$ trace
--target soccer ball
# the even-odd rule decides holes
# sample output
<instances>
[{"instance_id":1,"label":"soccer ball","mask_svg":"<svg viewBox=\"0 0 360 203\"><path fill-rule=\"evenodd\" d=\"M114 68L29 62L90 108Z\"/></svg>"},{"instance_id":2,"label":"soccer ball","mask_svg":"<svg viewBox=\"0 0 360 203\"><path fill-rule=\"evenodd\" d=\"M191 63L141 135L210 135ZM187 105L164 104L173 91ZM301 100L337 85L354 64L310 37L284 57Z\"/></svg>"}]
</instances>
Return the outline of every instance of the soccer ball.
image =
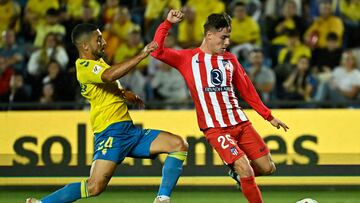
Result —
<instances>
[{"instance_id":1,"label":"soccer ball","mask_svg":"<svg viewBox=\"0 0 360 203\"><path fill-rule=\"evenodd\" d=\"M295 203L319 203L315 200L310 198L306 198L301 200L300 200Z\"/></svg>"}]
</instances>

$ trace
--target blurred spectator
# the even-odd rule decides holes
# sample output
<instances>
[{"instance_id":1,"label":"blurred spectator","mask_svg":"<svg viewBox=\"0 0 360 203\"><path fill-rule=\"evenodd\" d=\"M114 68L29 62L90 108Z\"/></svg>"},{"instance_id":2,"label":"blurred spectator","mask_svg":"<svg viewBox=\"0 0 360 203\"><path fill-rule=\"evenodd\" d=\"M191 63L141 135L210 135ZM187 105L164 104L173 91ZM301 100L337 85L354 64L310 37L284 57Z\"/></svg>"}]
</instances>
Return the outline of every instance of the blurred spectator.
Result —
<instances>
[{"instance_id":1,"label":"blurred spectator","mask_svg":"<svg viewBox=\"0 0 360 203\"><path fill-rule=\"evenodd\" d=\"M265 16L276 19L282 15L282 10L278 8L283 8L284 4L289 0L266 0L264 3ZM303 15L302 14L302 6L305 2L301 0L294 0L294 1L296 4L296 14L299 16Z\"/></svg>"},{"instance_id":2,"label":"blurred spectator","mask_svg":"<svg viewBox=\"0 0 360 203\"><path fill-rule=\"evenodd\" d=\"M51 32L52 33L56 34L59 38L63 39L65 35L66 31L65 26L59 23L59 10L53 9L55 8L51 8L47 10L46 15L45 22L39 23L36 27L36 35L34 43L35 48L36 47L41 47L47 34Z\"/></svg>"},{"instance_id":3,"label":"blurred spectator","mask_svg":"<svg viewBox=\"0 0 360 203\"><path fill-rule=\"evenodd\" d=\"M198 46L201 42L203 38L203 35L200 35L193 29L195 25L195 11L193 8L186 6L183 10L184 14L184 18L182 22L178 25L178 41L181 47L185 48L189 48Z\"/></svg>"},{"instance_id":4,"label":"blurred spectator","mask_svg":"<svg viewBox=\"0 0 360 203\"><path fill-rule=\"evenodd\" d=\"M360 11L360 1L358 0L339 0L339 5L340 15L345 25L345 46L349 48L358 47L360 47Z\"/></svg>"},{"instance_id":5,"label":"blurred spectator","mask_svg":"<svg viewBox=\"0 0 360 203\"><path fill-rule=\"evenodd\" d=\"M288 100L303 101L311 101L313 91L315 90L316 86L316 82L315 78L311 75L309 67L310 67L310 59L306 56L301 56L298 61L296 65L296 67L293 71L283 83L284 91L283 98Z\"/></svg>"},{"instance_id":6,"label":"blurred spectator","mask_svg":"<svg viewBox=\"0 0 360 203\"><path fill-rule=\"evenodd\" d=\"M97 19L99 15L101 7L100 7L99 3L95 0L69 0L67 3L67 8L68 14L72 20L77 20L81 19L84 14L84 12L87 12L92 18Z\"/></svg>"},{"instance_id":7,"label":"blurred spectator","mask_svg":"<svg viewBox=\"0 0 360 203\"><path fill-rule=\"evenodd\" d=\"M298 62L300 57L303 56L307 56L309 59L311 56L311 50L306 46L302 44L299 38L299 33L295 30L288 30L287 36L288 40L286 46L280 50L278 57L278 64L289 64L294 65Z\"/></svg>"},{"instance_id":8,"label":"blurred spectator","mask_svg":"<svg viewBox=\"0 0 360 203\"><path fill-rule=\"evenodd\" d=\"M183 48L187 48L200 45L204 35L203 25L205 24L207 17L210 13L221 13L225 11L225 5L222 1L216 0L204 0L200 1L196 0L188 0L185 6L185 10L186 14L191 16L186 17L179 25L178 36L178 42Z\"/></svg>"},{"instance_id":9,"label":"blurred spectator","mask_svg":"<svg viewBox=\"0 0 360 203\"><path fill-rule=\"evenodd\" d=\"M233 45L242 45L246 43L255 44L259 46L261 45L260 32L260 28L256 21L255 21L250 17L248 15L246 10L246 6L243 2L239 2L235 4L232 14L233 14L232 21L232 32L230 38L232 42Z\"/></svg>"},{"instance_id":10,"label":"blurred spectator","mask_svg":"<svg viewBox=\"0 0 360 203\"><path fill-rule=\"evenodd\" d=\"M160 18L161 18L164 13L165 12L170 9L180 9L181 7L181 1L179 0L166 0L168 1L160 0L146 0L147 4L144 16L145 22L145 33L147 33L151 27L155 27L158 25L153 25L154 21Z\"/></svg>"},{"instance_id":11,"label":"blurred spectator","mask_svg":"<svg viewBox=\"0 0 360 203\"><path fill-rule=\"evenodd\" d=\"M24 60L24 56L23 49L19 47L19 46L16 40L16 34L14 30L9 29L2 32L3 46L0 47L0 55L4 57L6 66L9 66L13 67L16 71L22 72L20 73L25 74Z\"/></svg>"},{"instance_id":12,"label":"blurred spectator","mask_svg":"<svg viewBox=\"0 0 360 203\"><path fill-rule=\"evenodd\" d=\"M114 56L116 51L121 44L126 43L127 39L130 37L129 33L138 26L132 22L130 17L129 10L125 7L119 7L114 17L112 22L107 24L105 27L105 31L103 32L103 36L107 43L105 50L106 55L109 62L112 62Z\"/></svg>"},{"instance_id":13,"label":"blurred spectator","mask_svg":"<svg viewBox=\"0 0 360 203\"><path fill-rule=\"evenodd\" d=\"M20 6L16 1L8 0L0 0L0 33L8 29L12 29L16 31L17 32L19 31L20 19L21 15L21 10ZM1 40L0 43L1 45Z\"/></svg>"},{"instance_id":14,"label":"blurred spectator","mask_svg":"<svg viewBox=\"0 0 360 203\"><path fill-rule=\"evenodd\" d=\"M63 70L66 70L69 59L67 53L63 47L59 45L55 34L49 32L44 41L42 48L32 53L28 62L27 66L27 70L29 74L29 82L32 88L32 99L37 101L41 93L42 79L43 75L47 73L47 67L50 61L54 60L58 62Z\"/></svg>"},{"instance_id":15,"label":"blurred spectator","mask_svg":"<svg viewBox=\"0 0 360 203\"><path fill-rule=\"evenodd\" d=\"M328 101L328 100L336 102L352 101L353 100L358 99L360 88L360 70L357 68L356 59L351 51L347 51L343 53L340 66L334 69L331 79L329 81L321 83L315 98L316 101Z\"/></svg>"},{"instance_id":16,"label":"blurred spectator","mask_svg":"<svg viewBox=\"0 0 360 203\"><path fill-rule=\"evenodd\" d=\"M35 31L38 24L45 20L46 12L51 8L56 10L59 9L59 5L58 1L46 0L48 1L40 0L28 0L28 1L25 8L24 15L24 20L26 24L30 24L30 29L34 31Z\"/></svg>"},{"instance_id":17,"label":"blurred spectator","mask_svg":"<svg viewBox=\"0 0 360 203\"><path fill-rule=\"evenodd\" d=\"M56 61L60 64L62 69L65 70L67 66L68 62L68 56L64 48L61 46L59 44L56 34L52 33L48 33L45 38L42 48L38 50L31 54L27 67L28 73L34 76L39 76L45 73L46 72L46 68L48 64L51 60L55 60Z\"/></svg>"},{"instance_id":18,"label":"blurred spectator","mask_svg":"<svg viewBox=\"0 0 360 203\"><path fill-rule=\"evenodd\" d=\"M312 53L312 58L311 62L312 66L312 72L317 76L318 80L322 81L326 81L327 80L331 77L331 73L334 68L338 66L339 66L341 58L342 52L342 48L339 47L338 42L338 37L335 33L331 32L330 32L327 37L327 43L325 48L315 48Z\"/></svg>"},{"instance_id":19,"label":"blurred spectator","mask_svg":"<svg viewBox=\"0 0 360 203\"><path fill-rule=\"evenodd\" d=\"M30 86L29 86L24 83L24 79L22 74L18 72L15 72L11 79L10 84L10 86L11 90L9 98L9 103L12 110L19 110L25 109L27 108L15 107L11 105L13 104L31 101L30 100L30 93L31 89Z\"/></svg>"},{"instance_id":20,"label":"blurred spectator","mask_svg":"<svg viewBox=\"0 0 360 203\"><path fill-rule=\"evenodd\" d=\"M126 75L120 79L121 83L124 88L133 92L140 96L140 97L146 99L145 88L146 79L144 75L147 72L146 68L150 59L146 58L139 63L136 67L136 69L134 69ZM118 63L122 62L131 57L135 56L138 52L142 50L144 46L141 36L141 31L139 26L135 26L129 33L129 37L126 43L121 44L117 50L114 59L114 63Z\"/></svg>"},{"instance_id":21,"label":"blurred spectator","mask_svg":"<svg viewBox=\"0 0 360 203\"><path fill-rule=\"evenodd\" d=\"M315 20L307 30L304 36L305 41L310 47L315 48L315 47L324 48L326 45L326 38L328 34L328 33L333 32L337 34L338 38L338 44L341 45L344 31L344 28L343 23L340 18L337 17L333 15L332 10L331 3L327 1L321 1L319 9L320 13L320 14L319 18Z\"/></svg>"},{"instance_id":22,"label":"blurred spectator","mask_svg":"<svg viewBox=\"0 0 360 203\"><path fill-rule=\"evenodd\" d=\"M55 101L54 88L53 84L49 83L45 84L44 85L42 88L42 94L39 100L40 103L43 104L49 104Z\"/></svg>"},{"instance_id":23,"label":"blurred spectator","mask_svg":"<svg viewBox=\"0 0 360 203\"><path fill-rule=\"evenodd\" d=\"M293 66L296 65L300 58L300 57L305 56L309 58L311 57L311 50L306 46L301 43L299 39L299 35L297 31L295 30L288 30L287 36L288 38L287 46L281 49L280 50L278 57L278 61L275 70L278 81L282 81L289 76L289 75L293 70Z\"/></svg>"},{"instance_id":24,"label":"blurred spectator","mask_svg":"<svg viewBox=\"0 0 360 203\"><path fill-rule=\"evenodd\" d=\"M299 16L296 14L297 5L294 0L287 0L284 4L282 8L282 14L275 22L268 35L271 40L272 38L272 44L277 45L286 45L286 44L288 40L287 35L287 31L290 30L296 30L298 31L300 36L302 36L305 30L305 24L303 19Z\"/></svg>"},{"instance_id":25,"label":"blurred spectator","mask_svg":"<svg viewBox=\"0 0 360 203\"><path fill-rule=\"evenodd\" d=\"M106 0L105 4L102 7L102 21L104 24L111 23L115 15L118 11L119 8L120 10L119 4L119 0Z\"/></svg>"},{"instance_id":26,"label":"blurred spectator","mask_svg":"<svg viewBox=\"0 0 360 203\"><path fill-rule=\"evenodd\" d=\"M274 71L268 67L264 66L263 61L264 63L264 57L262 51L258 49L254 49L250 54L250 61L251 65L248 72L248 75L258 92L264 102L269 102L273 91L275 86L275 83L276 79Z\"/></svg>"},{"instance_id":27,"label":"blurred spectator","mask_svg":"<svg viewBox=\"0 0 360 203\"><path fill-rule=\"evenodd\" d=\"M0 102L8 102L9 95L10 91L10 81L12 76L14 72L12 68L8 66L7 65L5 62L6 59L2 56L0 56Z\"/></svg>"},{"instance_id":28,"label":"blurred spectator","mask_svg":"<svg viewBox=\"0 0 360 203\"><path fill-rule=\"evenodd\" d=\"M54 92L55 97L56 95L56 101L73 101L75 96L74 88L72 83L70 80L71 78L66 73L62 71L60 64L56 61L53 60L49 62L47 69L47 74L43 79L42 81L43 85L50 83L53 84Z\"/></svg>"},{"instance_id":29,"label":"blurred spectator","mask_svg":"<svg viewBox=\"0 0 360 203\"><path fill-rule=\"evenodd\" d=\"M155 99L160 101L171 102L180 102L184 101L188 98L188 94L186 85L180 73L174 68L166 64L161 62L158 66L158 70L155 74L153 79L151 81L151 85L154 90L155 94Z\"/></svg>"}]
</instances>

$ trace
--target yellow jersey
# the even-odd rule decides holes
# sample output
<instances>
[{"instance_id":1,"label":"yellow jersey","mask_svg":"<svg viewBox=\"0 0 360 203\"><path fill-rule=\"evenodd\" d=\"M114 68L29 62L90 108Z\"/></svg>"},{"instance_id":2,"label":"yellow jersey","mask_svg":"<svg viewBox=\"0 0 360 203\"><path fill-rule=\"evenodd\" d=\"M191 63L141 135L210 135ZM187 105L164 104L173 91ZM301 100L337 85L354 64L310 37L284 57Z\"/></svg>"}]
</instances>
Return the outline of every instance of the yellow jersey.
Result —
<instances>
[{"instance_id":1,"label":"yellow jersey","mask_svg":"<svg viewBox=\"0 0 360 203\"><path fill-rule=\"evenodd\" d=\"M129 114L127 106L124 98L123 98L116 82L110 83L106 83L102 81L101 76L106 69L111 67L102 59L97 60L77 59L76 62L76 66L77 78L80 84L81 88L81 94L89 101L91 106L90 113L90 119L91 123L94 133L98 133L102 131L110 125L117 122L126 121L130 121L132 120Z\"/></svg>"}]
</instances>

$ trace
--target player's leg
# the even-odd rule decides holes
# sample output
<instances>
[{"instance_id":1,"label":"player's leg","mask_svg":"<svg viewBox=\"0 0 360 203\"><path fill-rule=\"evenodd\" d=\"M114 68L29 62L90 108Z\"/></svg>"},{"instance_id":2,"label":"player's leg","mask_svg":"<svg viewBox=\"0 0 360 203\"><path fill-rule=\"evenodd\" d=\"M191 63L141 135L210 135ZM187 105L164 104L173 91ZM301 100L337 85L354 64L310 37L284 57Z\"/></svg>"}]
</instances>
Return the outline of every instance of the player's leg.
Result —
<instances>
[{"instance_id":1,"label":"player's leg","mask_svg":"<svg viewBox=\"0 0 360 203\"><path fill-rule=\"evenodd\" d=\"M276 169L275 163L273 161L271 157L270 153L267 154L261 157L255 159L251 161L251 165L256 172L255 176L268 175L275 173Z\"/></svg>"},{"instance_id":2,"label":"player's leg","mask_svg":"<svg viewBox=\"0 0 360 203\"><path fill-rule=\"evenodd\" d=\"M248 157L250 161L250 164L253 169L255 176L269 175L275 172L276 168L274 163L271 158L270 151L262 138L259 134L254 128L251 123L247 123L241 127L241 136L239 136L238 142L239 146L245 153Z\"/></svg>"},{"instance_id":3,"label":"player's leg","mask_svg":"<svg viewBox=\"0 0 360 203\"><path fill-rule=\"evenodd\" d=\"M168 132L160 132L156 139L151 143L150 150L150 154L169 153L164 163L162 171L162 180L159 189L157 199L155 199L155 202L163 202L160 200L165 200L169 199L172 192L181 174L182 170L183 163L186 158L187 154L188 146L187 142L182 138L180 136L172 134Z\"/></svg>"},{"instance_id":4,"label":"player's leg","mask_svg":"<svg viewBox=\"0 0 360 203\"><path fill-rule=\"evenodd\" d=\"M249 203L261 203L263 202L261 193L255 181L255 175L253 169L250 164L250 162L246 156L247 155L243 155L243 156L236 160L231 166L236 173L240 176L240 181L241 189L244 195L247 199Z\"/></svg>"},{"instance_id":5,"label":"player's leg","mask_svg":"<svg viewBox=\"0 0 360 203\"><path fill-rule=\"evenodd\" d=\"M158 195L154 202L170 202L170 197L172 190L173 190L182 171L182 166L185 159L186 159L188 146L187 142L179 136L170 133L157 130L142 130L143 134L142 138L130 153L129 156L136 157L152 157L158 154L163 153L169 153L164 163L162 173L162 181L160 185Z\"/></svg>"},{"instance_id":6,"label":"player's leg","mask_svg":"<svg viewBox=\"0 0 360 203\"><path fill-rule=\"evenodd\" d=\"M238 145L238 139L233 135L238 135L236 128L220 129L213 128L205 131L205 135L211 146L215 149L226 165L227 165L239 175L239 181L244 195L250 203L262 203L262 197L260 191L255 182L254 172L247 157L242 149Z\"/></svg>"},{"instance_id":7,"label":"player's leg","mask_svg":"<svg viewBox=\"0 0 360 203\"><path fill-rule=\"evenodd\" d=\"M72 202L82 198L86 198L99 195L106 187L114 172L116 168L116 164L112 161L104 160L95 160L91 168L90 176L88 180L82 180L84 181L69 184L58 190L41 199L42 200L37 200L33 198L30 198L25 202L30 203L57 203Z\"/></svg>"}]
</instances>

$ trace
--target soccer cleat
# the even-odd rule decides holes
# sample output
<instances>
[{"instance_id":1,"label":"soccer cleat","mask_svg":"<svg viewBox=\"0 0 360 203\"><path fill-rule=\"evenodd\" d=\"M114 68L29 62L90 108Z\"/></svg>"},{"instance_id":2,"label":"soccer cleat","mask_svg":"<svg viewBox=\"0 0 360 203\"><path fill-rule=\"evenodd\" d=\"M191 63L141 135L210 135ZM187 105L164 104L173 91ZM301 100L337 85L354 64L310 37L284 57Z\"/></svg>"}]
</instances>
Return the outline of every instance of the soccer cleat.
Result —
<instances>
[{"instance_id":1,"label":"soccer cleat","mask_svg":"<svg viewBox=\"0 0 360 203\"><path fill-rule=\"evenodd\" d=\"M153 203L171 203L170 199L160 200L161 199L157 197L155 198Z\"/></svg>"},{"instance_id":2,"label":"soccer cleat","mask_svg":"<svg viewBox=\"0 0 360 203\"><path fill-rule=\"evenodd\" d=\"M41 201L34 198L28 198L26 201L26 203L41 203Z\"/></svg>"},{"instance_id":3,"label":"soccer cleat","mask_svg":"<svg viewBox=\"0 0 360 203\"><path fill-rule=\"evenodd\" d=\"M241 185L240 180L239 182L240 177L236 172L230 169L228 173L229 176L236 181L236 186L238 190L241 190Z\"/></svg>"}]
</instances>

